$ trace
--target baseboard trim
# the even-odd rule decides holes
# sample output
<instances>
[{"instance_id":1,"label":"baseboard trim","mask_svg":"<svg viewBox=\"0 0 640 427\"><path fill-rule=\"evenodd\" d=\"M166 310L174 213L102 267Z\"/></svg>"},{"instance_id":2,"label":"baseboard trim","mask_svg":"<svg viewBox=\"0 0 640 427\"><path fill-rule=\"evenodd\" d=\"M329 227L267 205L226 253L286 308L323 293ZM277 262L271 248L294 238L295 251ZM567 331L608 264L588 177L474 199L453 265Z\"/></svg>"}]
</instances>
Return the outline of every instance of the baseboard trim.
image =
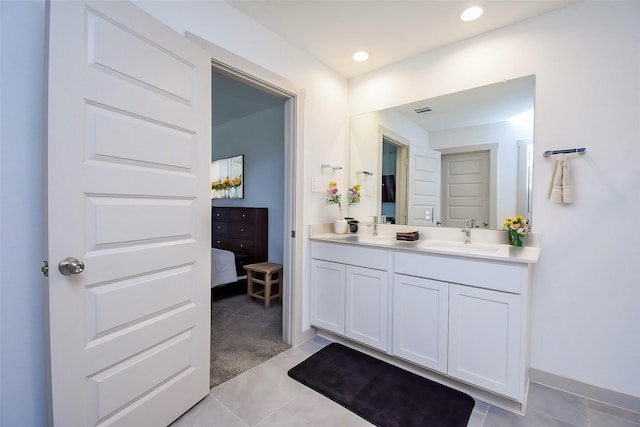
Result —
<instances>
[{"instance_id":1,"label":"baseboard trim","mask_svg":"<svg viewBox=\"0 0 640 427\"><path fill-rule=\"evenodd\" d=\"M633 412L640 413L640 398L600 387L584 383L534 368L530 368L529 371L531 381L582 396L586 398L631 411Z\"/></svg>"}]
</instances>

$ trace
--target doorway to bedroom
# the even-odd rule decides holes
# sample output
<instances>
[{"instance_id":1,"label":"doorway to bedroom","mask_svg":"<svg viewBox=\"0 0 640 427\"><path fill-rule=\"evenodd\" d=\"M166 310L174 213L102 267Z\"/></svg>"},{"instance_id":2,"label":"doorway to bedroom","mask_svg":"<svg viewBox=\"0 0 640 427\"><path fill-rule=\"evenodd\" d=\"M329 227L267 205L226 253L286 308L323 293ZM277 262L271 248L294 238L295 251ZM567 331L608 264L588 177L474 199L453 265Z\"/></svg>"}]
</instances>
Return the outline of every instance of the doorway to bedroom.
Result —
<instances>
[{"instance_id":1,"label":"doorway to bedroom","mask_svg":"<svg viewBox=\"0 0 640 427\"><path fill-rule=\"evenodd\" d=\"M284 343L282 333L283 305L276 297L266 309L263 300L247 300L246 264L266 261L283 265L284 244L285 132L285 100L247 84L238 77L213 68L212 73L212 162L242 157L242 169L232 172L229 181L241 184L242 192L212 191L212 256L211 327L211 387L218 385L265 361L290 347ZM228 276L231 269L236 277ZM223 181L228 177L219 176Z\"/></svg>"}]
</instances>

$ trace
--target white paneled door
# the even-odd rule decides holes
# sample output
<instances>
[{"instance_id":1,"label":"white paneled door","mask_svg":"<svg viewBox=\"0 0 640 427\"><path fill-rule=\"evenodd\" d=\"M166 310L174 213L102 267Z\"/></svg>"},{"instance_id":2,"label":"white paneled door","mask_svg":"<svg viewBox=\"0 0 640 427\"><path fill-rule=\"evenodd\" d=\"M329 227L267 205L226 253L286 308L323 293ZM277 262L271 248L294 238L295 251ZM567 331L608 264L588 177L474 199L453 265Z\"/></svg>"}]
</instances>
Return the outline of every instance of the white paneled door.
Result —
<instances>
[{"instance_id":1,"label":"white paneled door","mask_svg":"<svg viewBox=\"0 0 640 427\"><path fill-rule=\"evenodd\" d=\"M209 387L210 271L210 58L194 44L127 2L51 1L50 8L48 95L48 169L47 256L50 266L48 284L52 405L53 421L55 426L166 426L208 393ZM66 275L59 270L58 263L69 256L84 262L84 272L70 268Z\"/></svg>"},{"instance_id":2,"label":"white paneled door","mask_svg":"<svg viewBox=\"0 0 640 427\"><path fill-rule=\"evenodd\" d=\"M441 153L437 151L415 146L410 147L409 170L409 174L410 178L409 182L408 203L408 224L424 226L436 225L436 221L440 218L440 183Z\"/></svg>"},{"instance_id":3,"label":"white paneled door","mask_svg":"<svg viewBox=\"0 0 640 427\"><path fill-rule=\"evenodd\" d=\"M476 224L481 227L485 227L489 224L490 202L490 150L442 155L442 186L443 190L442 217L442 222L445 227L464 227L467 219L476 219Z\"/></svg>"}]
</instances>

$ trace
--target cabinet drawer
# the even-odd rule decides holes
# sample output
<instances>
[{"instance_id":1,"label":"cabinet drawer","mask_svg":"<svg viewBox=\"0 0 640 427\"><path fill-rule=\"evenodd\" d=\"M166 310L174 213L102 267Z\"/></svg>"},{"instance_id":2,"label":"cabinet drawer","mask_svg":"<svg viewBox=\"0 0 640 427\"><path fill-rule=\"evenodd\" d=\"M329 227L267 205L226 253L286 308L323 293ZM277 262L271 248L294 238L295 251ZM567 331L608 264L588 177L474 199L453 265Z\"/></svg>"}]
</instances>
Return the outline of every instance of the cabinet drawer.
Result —
<instances>
[{"instance_id":1,"label":"cabinet drawer","mask_svg":"<svg viewBox=\"0 0 640 427\"><path fill-rule=\"evenodd\" d=\"M228 223L224 222L214 222L213 225L213 232L216 234L228 234L229 228L229 227Z\"/></svg>"},{"instance_id":2,"label":"cabinet drawer","mask_svg":"<svg viewBox=\"0 0 640 427\"><path fill-rule=\"evenodd\" d=\"M254 250L255 242L250 240L230 239L229 247L232 252L239 253L250 253Z\"/></svg>"},{"instance_id":3,"label":"cabinet drawer","mask_svg":"<svg viewBox=\"0 0 640 427\"><path fill-rule=\"evenodd\" d=\"M394 262L396 273L479 287L518 294L524 292L527 281L528 269L526 264L520 264L501 262L478 261L467 259L460 259L452 257L404 253L396 253Z\"/></svg>"},{"instance_id":4,"label":"cabinet drawer","mask_svg":"<svg viewBox=\"0 0 640 427\"><path fill-rule=\"evenodd\" d=\"M385 271L389 269L389 263L392 252L385 250L368 248L326 243L312 242L311 247L312 258L320 259L328 261L338 262L349 265L353 265Z\"/></svg>"},{"instance_id":5,"label":"cabinet drawer","mask_svg":"<svg viewBox=\"0 0 640 427\"><path fill-rule=\"evenodd\" d=\"M239 221L246 222L255 223L256 219L256 211L248 209L239 209L230 211L230 221Z\"/></svg>"},{"instance_id":6,"label":"cabinet drawer","mask_svg":"<svg viewBox=\"0 0 640 427\"><path fill-rule=\"evenodd\" d=\"M214 221L215 220L228 220L229 215L228 214L229 211L225 209L215 208L213 208L213 213L212 213Z\"/></svg>"},{"instance_id":7,"label":"cabinet drawer","mask_svg":"<svg viewBox=\"0 0 640 427\"><path fill-rule=\"evenodd\" d=\"M230 223L229 226L229 235L234 237L238 237L248 239L252 239L255 235L256 229L255 224L249 223Z\"/></svg>"}]
</instances>

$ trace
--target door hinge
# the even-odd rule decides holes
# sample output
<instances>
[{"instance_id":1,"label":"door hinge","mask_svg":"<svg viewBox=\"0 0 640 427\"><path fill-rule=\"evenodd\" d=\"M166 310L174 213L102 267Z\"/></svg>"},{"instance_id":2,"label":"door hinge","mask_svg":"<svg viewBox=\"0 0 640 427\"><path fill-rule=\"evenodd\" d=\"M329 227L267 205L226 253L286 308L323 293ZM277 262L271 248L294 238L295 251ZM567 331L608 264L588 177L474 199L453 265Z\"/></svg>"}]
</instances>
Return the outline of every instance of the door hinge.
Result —
<instances>
[{"instance_id":1,"label":"door hinge","mask_svg":"<svg viewBox=\"0 0 640 427\"><path fill-rule=\"evenodd\" d=\"M43 266L41 267L41 271L45 277L48 277L49 275L49 270L48 261L44 260L43 262Z\"/></svg>"},{"instance_id":2,"label":"door hinge","mask_svg":"<svg viewBox=\"0 0 640 427\"><path fill-rule=\"evenodd\" d=\"M295 230L291 230L291 238L295 238L296 237L296 233Z\"/></svg>"}]
</instances>

